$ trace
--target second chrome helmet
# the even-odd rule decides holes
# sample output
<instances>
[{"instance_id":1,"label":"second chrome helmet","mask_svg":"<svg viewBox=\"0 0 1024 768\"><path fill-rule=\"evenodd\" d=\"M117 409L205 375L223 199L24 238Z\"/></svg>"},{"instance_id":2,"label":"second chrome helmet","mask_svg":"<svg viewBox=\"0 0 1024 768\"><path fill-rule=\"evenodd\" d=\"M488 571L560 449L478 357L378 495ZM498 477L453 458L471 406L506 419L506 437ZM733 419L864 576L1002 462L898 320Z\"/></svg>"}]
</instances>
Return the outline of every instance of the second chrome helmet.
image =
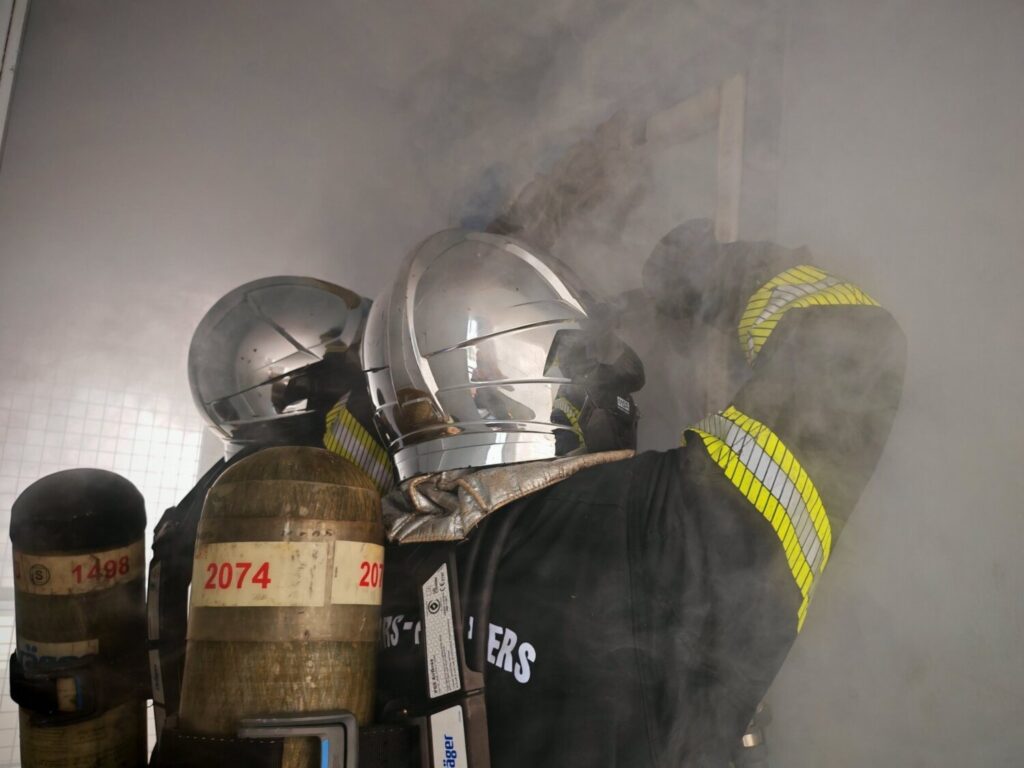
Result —
<instances>
[{"instance_id":1,"label":"second chrome helmet","mask_svg":"<svg viewBox=\"0 0 1024 768\"><path fill-rule=\"evenodd\" d=\"M510 237L448 229L426 239L406 258L392 287L375 301L367 321L361 356L381 435L393 456L400 478L464 467L482 467L552 458L575 451L633 447L636 415L630 393L643 385L642 366L633 351L594 326L598 306L563 264Z\"/></svg>"},{"instance_id":2,"label":"second chrome helmet","mask_svg":"<svg viewBox=\"0 0 1024 768\"><path fill-rule=\"evenodd\" d=\"M282 276L255 280L230 291L207 312L194 333L188 356L188 374L193 397L201 413L230 446L293 442L303 433L320 425L307 425L307 416L320 416L350 388L361 385L357 353L370 301L345 288L315 278Z\"/></svg>"}]
</instances>

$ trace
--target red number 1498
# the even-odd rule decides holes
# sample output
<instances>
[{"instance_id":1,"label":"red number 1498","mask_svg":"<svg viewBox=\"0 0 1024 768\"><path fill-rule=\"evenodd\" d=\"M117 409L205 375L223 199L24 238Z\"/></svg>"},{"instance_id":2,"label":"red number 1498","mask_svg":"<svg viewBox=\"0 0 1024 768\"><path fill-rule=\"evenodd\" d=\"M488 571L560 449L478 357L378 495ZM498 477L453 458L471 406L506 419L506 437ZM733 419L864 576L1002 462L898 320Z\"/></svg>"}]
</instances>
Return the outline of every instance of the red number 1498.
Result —
<instances>
[{"instance_id":1,"label":"red number 1498","mask_svg":"<svg viewBox=\"0 0 1024 768\"><path fill-rule=\"evenodd\" d=\"M112 579L119 575L124 576L130 571L130 562L126 555L117 560L110 559L101 564L99 560L95 561L89 569L85 571L82 564L75 564L72 568L72 574L79 584L86 580Z\"/></svg>"}]
</instances>

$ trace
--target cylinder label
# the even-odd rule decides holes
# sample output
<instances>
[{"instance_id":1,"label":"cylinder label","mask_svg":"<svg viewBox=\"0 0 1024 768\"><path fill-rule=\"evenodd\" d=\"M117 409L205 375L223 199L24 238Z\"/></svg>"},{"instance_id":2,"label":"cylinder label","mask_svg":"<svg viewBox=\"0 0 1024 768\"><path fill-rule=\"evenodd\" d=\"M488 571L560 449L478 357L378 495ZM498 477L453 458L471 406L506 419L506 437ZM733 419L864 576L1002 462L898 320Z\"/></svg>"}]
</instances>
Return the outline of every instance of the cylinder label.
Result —
<instances>
[{"instance_id":1,"label":"cylinder label","mask_svg":"<svg viewBox=\"0 0 1024 768\"><path fill-rule=\"evenodd\" d=\"M201 607L254 606L277 607L293 606L320 607L326 604L329 543L325 542L224 542L197 546L194 559L191 593L192 604Z\"/></svg>"},{"instance_id":2,"label":"cylinder label","mask_svg":"<svg viewBox=\"0 0 1024 768\"><path fill-rule=\"evenodd\" d=\"M143 577L145 562L144 546L141 540L124 547L92 553L69 555L35 555L14 551L13 558L15 589L25 593L47 595L76 595L110 588Z\"/></svg>"},{"instance_id":3,"label":"cylinder label","mask_svg":"<svg viewBox=\"0 0 1024 768\"><path fill-rule=\"evenodd\" d=\"M239 607L254 606L277 607L321 607L332 604L381 605L382 594L384 548L378 544L351 541L329 542L223 542L197 546L194 559L191 598L196 607Z\"/></svg>"},{"instance_id":4,"label":"cylinder label","mask_svg":"<svg viewBox=\"0 0 1024 768\"><path fill-rule=\"evenodd\" d=\"M334 561L331 594L331 604L340 604L381 605L382 595L384 560L384 547L378 544L349 541L335 541L334 546Z\"/></svg>"},{"instance_id":5,"label":"cylinder label","mask_svg":"<svg viewBox=\"0 0 1024 768\"><path fill-rule=\"evenodd\" d=\"M90 655L95 655L99 653L99 639L88 639L66 642L48 642L26 639L19 635L17 639L17 650L19 657L27 669L39 664L51 665L63 662L74 661Z\"/></svg>"}]
</instances>

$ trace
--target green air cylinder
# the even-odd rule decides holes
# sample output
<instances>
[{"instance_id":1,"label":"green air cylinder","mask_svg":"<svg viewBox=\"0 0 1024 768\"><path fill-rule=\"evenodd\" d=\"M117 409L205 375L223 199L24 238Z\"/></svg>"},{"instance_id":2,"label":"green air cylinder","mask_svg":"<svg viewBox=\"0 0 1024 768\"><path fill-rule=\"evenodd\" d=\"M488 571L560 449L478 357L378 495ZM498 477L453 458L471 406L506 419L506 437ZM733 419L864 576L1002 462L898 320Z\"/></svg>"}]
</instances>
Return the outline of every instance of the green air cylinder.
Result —
<instances>
[{"instance_id":1,"label":"green air cylinder","mask_svg":"<svg viewBox=\"0 0 1024 768\"><path fill-rule=\"evenodd\" d=\"M13 553L15 592L16 662L25 680L44 681L47 703L19 707L21 759L24 768L133 768L147 764L146 700L148 693L146 651L144 538L146 522L143 497L130 482L116 474L98 469L74 469L51 474L30 485L16 500L12 508L10 530Z\"/></svg>"},{"instance_id":2,"label":"green air cylinder","mask_svg":"<svg viewBox=\"0 0 1024 768\"><path fill-rule=\"evenodd\" d=\"M275 447L262 450L234 464L221 475L207 494L198 530L193 569L186 653L179 720L183 730L206 735L235 735L241 718L342 710L353 712L361 726L372 720L384 549L379 495L368 476L351 463L326 450L309 447ZM319 764L319 752L308 739L286 739L283 765L294 768Z\"/></svg>"}]
</instances>

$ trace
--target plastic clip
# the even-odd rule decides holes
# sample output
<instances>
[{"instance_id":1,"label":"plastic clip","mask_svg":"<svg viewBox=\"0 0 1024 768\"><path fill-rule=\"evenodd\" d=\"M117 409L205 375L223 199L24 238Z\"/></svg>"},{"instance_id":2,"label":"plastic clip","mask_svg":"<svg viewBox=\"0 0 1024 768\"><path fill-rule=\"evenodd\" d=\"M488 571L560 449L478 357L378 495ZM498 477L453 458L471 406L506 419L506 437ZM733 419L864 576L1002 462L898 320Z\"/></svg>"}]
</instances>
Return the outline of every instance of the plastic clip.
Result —
<instances>
[{"instance_id":1,"label":"plastic clip","mask_svg":"<svg viewBox=\"0 0 1024 768\"><path fill-rule=\"evenodd\" d=\"M318 738L321 746L320 768L358 768L358 725L354 715L348 710L313 714L301 714L246 718L240 721L238 732L239 738Z\"/></svg>"},{"instance_id":2,"label":"plastic clip","mask_svg":"<svg viewBox=\"0 0 1024 768\"><path fill-rule=\"evenodd\" d=\"M16 652L10 659L9 668L11 698L22 707L34 713L37 723L90 717L101 708L99 673L96 657L92 656L64 661L57 668L31 666L26 667Z\"/></svg>"}]
</instances>

